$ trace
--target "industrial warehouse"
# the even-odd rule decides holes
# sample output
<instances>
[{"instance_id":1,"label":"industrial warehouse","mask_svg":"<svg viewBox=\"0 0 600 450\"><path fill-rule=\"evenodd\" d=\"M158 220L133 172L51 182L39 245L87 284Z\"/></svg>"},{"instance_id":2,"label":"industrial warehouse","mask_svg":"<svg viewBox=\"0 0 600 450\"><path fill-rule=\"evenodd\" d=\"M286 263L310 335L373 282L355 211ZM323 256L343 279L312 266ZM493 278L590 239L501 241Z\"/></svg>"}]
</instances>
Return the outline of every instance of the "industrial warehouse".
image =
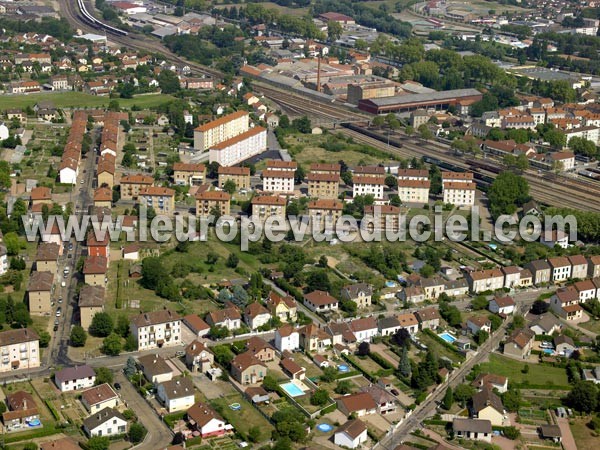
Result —
<instances>
[{"instance_id":1,"label":"industrial warehouse","mask_svg":"<svg viewBox=\"0 0 600 450\"><path fill-rule=\"evenodd\" d=\"M358 109L374 114L384 114L397 112L410 111L421 108L446 109L451 105L455 106L458 109L467 108L474 103L482 99L482 94L476 89L469 88L418 94L410 94L386 97L359 100L358 105Z\"/></svg>"}]
</instances>

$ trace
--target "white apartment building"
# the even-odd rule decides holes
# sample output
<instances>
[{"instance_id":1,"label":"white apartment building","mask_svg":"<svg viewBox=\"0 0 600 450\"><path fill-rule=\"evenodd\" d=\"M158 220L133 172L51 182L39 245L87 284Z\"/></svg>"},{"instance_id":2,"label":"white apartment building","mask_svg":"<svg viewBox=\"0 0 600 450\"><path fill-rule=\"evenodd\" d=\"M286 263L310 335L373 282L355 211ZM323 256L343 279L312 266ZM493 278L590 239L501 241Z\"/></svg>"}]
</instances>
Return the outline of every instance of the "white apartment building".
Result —
<instances>
[{"instance_id":1,"label":"white apartment building","mask_svg":"<svg viewBox=\"0 0 600 450\"><path fill-rule=\"evenodd\" d=\"M204 151L218 144L241 134L249 130L249 113L245 111L237 111L205 124L198 126L194 131L194 147L199 150Z\"/></svg>"},{"instance_id":2,"label":"white apartment building","mask_svg":"<svg viewBox=\"0 0 600 450\"><path fill-rule=\"evenodd\" d=\"M398 169L397 178L399 180L420 180L424 181L429 179L429 173L427 170L413 169Z\"/></svg>"},{"instance_id":3,"label":"white apartment building","mask_svg":"<svg viewBox=\"0 0 600 450\"><path fill-rule=\"evenodd\" d=\"M586 126L582 127L564 131L566 138L567 147L568 146L570 139L574 137L580 137L594 142L597 146L600 142L600 127L596 126Z\"/></svg>"},{"instance_id":4,"label":"white apartment building","mask_svg":"<svg viewBox=\"0 0 600 450\"><path fill-rule=\"evenodd\" d=\"M131 332L138 342L138 351L164 347L181 345L181 318L177 313L164 309L162 310L145 313L141 313L131 320L130 328Z\"/></svg>"},{"instance_id":5,"label":"white apartment building","mask_svg":"<svg viewBox=\"0 0 600 450\"><path fill-rule=\"evenodd\" d=\"M360 195L373 195L375 200L383 200L383 195L385 183L385 176L376 176L354 175L352 179L353 185L353 197L356 197Z\"/></svg>"},{"instance_id":6,"label":"white apartment building","mask_svg":"<svg viewBox=\"0 0 600 450\"><path fill-rule=\"evenodd\" d=\"M20 369L26 369L40 367L39 340L39 336L33 329L27 328L11 330L0 332L0 350L2 361L0 368L0 372L7 372Z\"/></svg>"},{"instance_id":7,"label":"white apartment building","mask_svg":"<svg viewBox=\"0 0 600 450\"><path fill-rule=\"evenodd\" d=\"M398 179L398 196L403 203L427 204L429 200L430 182L429 180L415 179Z\"/></svg>"},{"instance_id":8,"label":"white apartment building","mask_svg":"<svg viewBox=\"0 0 600 450\"><path fill-rule=\"evenodd\" d=\"M552 281L556 282L560 282L565 281L571 278L572 266L567 257L555 257L547 259L551 269L551 275Z\"/></svg>"},{"instance_id":9,"label":"white apartment building","mask_svg":"<svg viewBox=\"0 0 600 450\"><path fill-rule=\"evenodd\" d=\"M265 151L267 147L267 132L265 128L257 126L249 130L232 138L211 146L209 152L209 162L216 162L225 167L231 166L239 163L249 158Z\"/></svg>"},{"instance_id":10,"label":"white apartment building","mask_svg":"<svg viewBox=\"0 0 600 450\"><path fill-rule=\"evenodd\" d=\"M275 332L275 348L281 352L286 351L294 351L300 348L299 337L299 333L297 329L296 330L292 324L286 324L279 328Z\"/></svg>"},{"instance_id":11,"label":"white apartment building","mask_svg":"<svg viewBox=\"0 0 600 450\"><path fill-rule=\"evenodd\" d=\"M291 171L274 169L265 169L262 173L263 191L267 192L283 194L293 194L294 190L294 184L295 172Z\"/></svg>"},{"instance_id":12,"label":"white apartment building","mask_svg":"<svg viewBox=\"0 0 600 450\"><path fill-rule=\"evenodd\" d=\"M476 293L487 291L495 291L504 288L504 280L505 278L503 272L499 269L489 269L487 270L474 271L466 274L466 278L471 292Z\"/></svg>"},{"instance_id":13,"label":"white apartment building","mask_svg":"<svg viewBox=\"0 0 600 450\"><path fill-rule=\"evenodd\" d=\"M472 206L475 202L475 194L476 186L474 182L461 182L451 181L443 183L443 201L447 204L452 204L456 206Z\"/></svg>"},{"instance_id":14,"label":"white apartment building","mask_svg":"<svg viewBox=\"0 0 600 450\"><path fill-rule=\"evenodd\" d=\"M268 160L266 165L266 169L277 171L283 171L295 173L298 167L298 163L294 161L272 160Z\"/></svg>"}]
</instances>

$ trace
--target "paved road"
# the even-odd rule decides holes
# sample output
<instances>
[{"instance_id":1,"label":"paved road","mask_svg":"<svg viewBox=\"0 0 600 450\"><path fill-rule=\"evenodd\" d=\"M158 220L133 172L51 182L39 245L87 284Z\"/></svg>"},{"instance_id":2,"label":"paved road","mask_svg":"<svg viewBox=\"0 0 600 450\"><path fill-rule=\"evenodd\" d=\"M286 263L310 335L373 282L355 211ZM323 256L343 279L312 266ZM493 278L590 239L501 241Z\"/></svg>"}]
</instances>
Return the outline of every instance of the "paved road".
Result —
<instances>
[{"instance_id":1,"label":"paved road","mask_svg":"<svg viewBox=\"0 0 600 450\"><path fill-rule=\"evenodd\" d=\"M170 444L173 436L166 424L162 421L125 377L121 371L115 377L115 381L120 383L122 387L120 393L122 399L126 404L128 408L133 410L141 423L145 426L148 431L145 441L135 448L142 450L153 450L165 448Z\"/></svg>"}]
</instances>

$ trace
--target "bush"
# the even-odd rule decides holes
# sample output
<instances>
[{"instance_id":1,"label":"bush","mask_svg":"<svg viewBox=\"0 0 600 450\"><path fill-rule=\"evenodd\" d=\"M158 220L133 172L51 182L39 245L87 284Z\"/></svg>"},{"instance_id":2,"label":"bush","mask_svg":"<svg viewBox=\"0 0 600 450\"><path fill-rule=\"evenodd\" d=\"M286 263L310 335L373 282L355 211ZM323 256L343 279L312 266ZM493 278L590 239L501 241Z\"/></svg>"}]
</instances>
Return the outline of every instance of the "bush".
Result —
<instances>
[{"instance_id":1,"label":"bush","mask_svg":"<svg viewBox=\"0 0 600 450\"><path fill-rule=\"evenodd\" d=\"M504 427L503 432L504 434L508 439L515 440L520 436L520 431L514 426Z\"/></svg>"},{"instance_id":2,"label":"bush","mask_svg":"<svg viewBox=\"0 0 600 450\"><path fill-rule=\"evenodd\" d=\"M327 391L323 389L319 389L315 390L310 399L310 403L313 405L317 406L321 406L327 404L329 400L329 395Z\"/></svg>"}]
</instances>

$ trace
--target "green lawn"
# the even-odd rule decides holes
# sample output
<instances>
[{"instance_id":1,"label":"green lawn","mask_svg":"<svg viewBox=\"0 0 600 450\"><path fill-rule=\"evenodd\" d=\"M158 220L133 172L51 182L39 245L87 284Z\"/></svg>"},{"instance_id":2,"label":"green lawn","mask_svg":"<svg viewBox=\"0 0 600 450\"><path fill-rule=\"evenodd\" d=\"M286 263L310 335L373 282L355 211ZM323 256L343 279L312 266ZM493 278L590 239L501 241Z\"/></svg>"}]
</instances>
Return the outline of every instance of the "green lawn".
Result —
<instances>
[{"instance_id":1,"label":"green lawn","mask_svg":"<svg viewBox=\"0 0 600 450\"><path fill-rule=\"evenodd\" d=\"M260 440L266 440L270 438L273 426L238 393L236 392L225 397L212 400L210 403L223 417L228 422L239 432L243 434L247 434L249 429L256 426L261 429L261 436ZM241 409L237 411L230 409L229 405L233 403L240 403Z\"/></svg>"},{"instance_id":2,"label":"green lawn","mask_svg":"<svg viewBox=\"0 0 600 450\"><path fill-rule=\"evenodd\" d=\"M516 383L520 384L525 383L538 386L569 386L565 369L544 365L527 363L515 360L491 353L489 362L481 364L482 372L488 372L508 377L509 383ZM524 374L522 370L527 365L529 368L528 372Z\"/></svg>"},{"instance_id":3,"label":"green lawn","mask_svg":"<svg viewBox=\"0 0 600 450\"><path fill-rule=\"evenodd\" d=\"M25 95L11 95L3 96L2 105L3 110L14 108L25 108L28 106L32 106L41 101L51 101L58 107L64 108L69 107L97 107L108 106L111 99L108 97L91 95L81 92L62 92L58 93L37 93ZM161 94L149 94L129 99L117 99L121 107L129 108L134 105L144 108L151 108L160 105L173 99L173 96Z\"/></svg>"}]
</instances>

